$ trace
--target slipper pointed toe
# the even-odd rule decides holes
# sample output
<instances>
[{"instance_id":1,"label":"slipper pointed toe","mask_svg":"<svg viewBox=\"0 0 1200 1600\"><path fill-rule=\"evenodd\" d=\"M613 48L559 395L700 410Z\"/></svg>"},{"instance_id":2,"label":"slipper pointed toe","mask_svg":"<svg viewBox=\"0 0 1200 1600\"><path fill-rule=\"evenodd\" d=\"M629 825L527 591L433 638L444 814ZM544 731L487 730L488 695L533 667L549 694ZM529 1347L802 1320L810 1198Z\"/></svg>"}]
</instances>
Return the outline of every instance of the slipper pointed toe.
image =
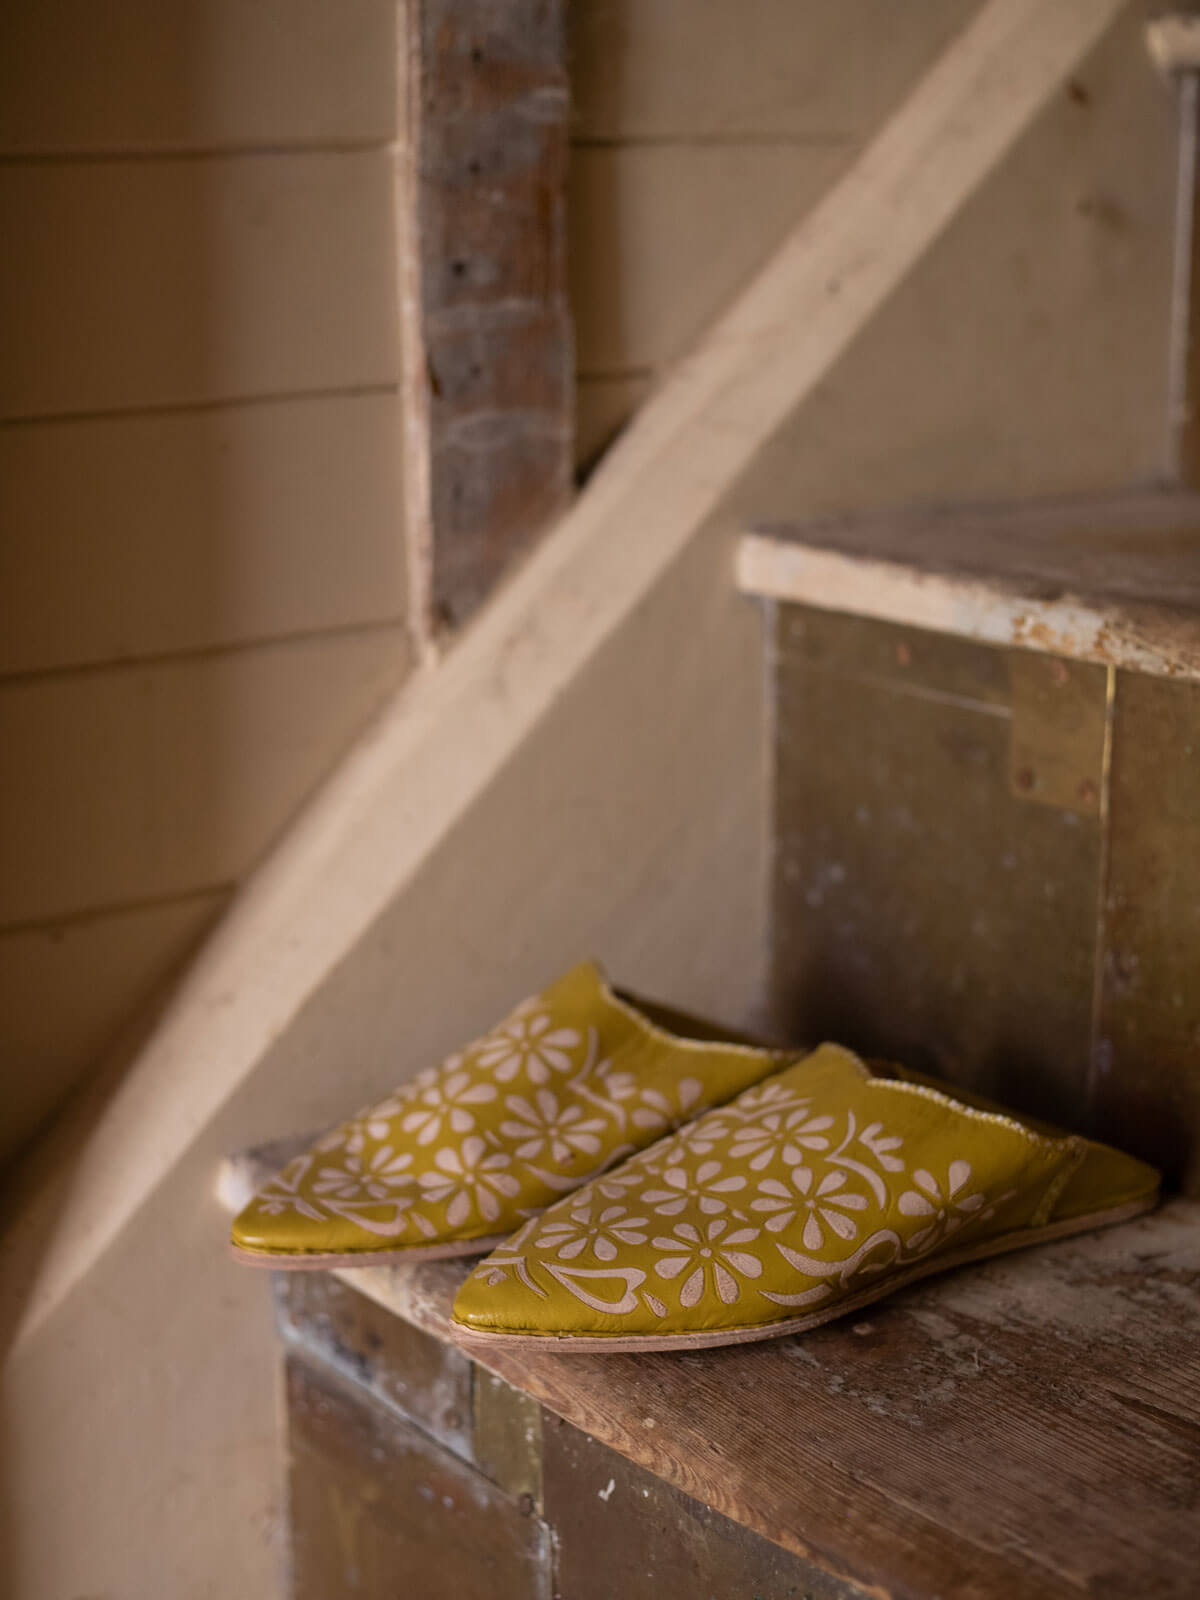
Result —
<instances>
[{"instance_id":1,"label":"slipper pointed toe","mask_svg":"<svg viewBox=\"0 0 1200 1600\"><path fill-rule=\"evenodd\" d=\"M239 1259L258 1265L323 1267L485 1252L525 1222L608 1167L778 1070L798 1055L754 1045L695 1019L617 994L593 962L575 967L546 991L525 1002L492 1030L327 1135L261 1188L233 1223L233 1249Z\"/></svg>"},{"instance_id":2,"label":"slipper pointed toe","mask_svg":"<svg viewBox=\"0 0 1200 1600\"><path fill-rule=\"evenodd\" d=\"M947 1087L876 1073L839 1045L828 1045L702 1117L550 1208L482 1263L459 1289L453 1318L465 1337L556 1342L569 1350L667 1349L745 1342L804 1330L850 1312L933 1272L1130 1217L1154 1204L1159 1178L1153 1170L1105 1146L956 1099Z\"/></svg>"}]
</instances>

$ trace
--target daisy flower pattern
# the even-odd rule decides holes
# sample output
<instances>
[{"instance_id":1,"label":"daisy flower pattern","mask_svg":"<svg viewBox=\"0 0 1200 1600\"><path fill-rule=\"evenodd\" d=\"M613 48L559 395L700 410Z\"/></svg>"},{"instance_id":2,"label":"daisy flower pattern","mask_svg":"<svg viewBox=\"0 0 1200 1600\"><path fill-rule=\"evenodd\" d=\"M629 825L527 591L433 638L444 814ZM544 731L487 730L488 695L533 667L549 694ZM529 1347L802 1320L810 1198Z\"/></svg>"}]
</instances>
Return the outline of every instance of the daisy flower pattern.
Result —
<instances>
[{"instance_id":1,"label":"daisy flower pattern","mask_svg":"<svg viewBox=\"0 0 1200 1600\"><path fill-rule=\"evenodd\" d=\"M985 1197L982 1193L963 1194L971 1176L971 1165L963 1159L950 1162L944 1191L929 1170L917 1169L912 1176L915 1187L902 1193L899 1198L899 1209L905 1216L920 1219L924 1225L908 1237L908 1248L919 1251L936 1242L939 1238L957 1230L985 1205Z\"/></svg>"},{"instance_id":2,"label":"daisy flower pattern","mask_svg":"<svg viewBox=\"0 0 1200 1600\"><path fill-rule=\"evenodd\" d=\"M486 1082L473 1082L467 1071L452 1071L447 1075L436 1076L417 1093L399 1122L403 1133L416 1135L417 1145L434 1144L444 1131L457 1134L468 1133L475 1127L476 1117L472 1108L492 1101L498 1096L495 1086ZM386 1137L391 1124L385 1117L378 1116L365 1122L366 1131L374 1137Z\"/></svg>"},{"instance_id":3,"label":"daisy flower pattern","mask_svg":"<svg viewBox=\"0 0 1200 1600\"><path fill-rule=\"evenodd\" d=\"M480 1237L512 1232L601 1173L606 1181L589 1227L607 1206L624 1206L626 1217L643 1214L627 1174L614 1170L629 1158L647 1153L651 1165L631 1182L643 1186L659 1156L648 1154L658 1140L778 1069L781 1054L731 1041L676 1035L612 989L594 964L583 963L501 1020L495 1027L319 1138L288 1174L264 1183L233 1224L234 1251L244 1257L292 1256L314 1265L343 1257L386 1259L415 1249L455 1256ZM611 1229L589 1235L578 1269L629 1243ZM701 1144L678 1151L672 1163L689 1165L704 1154Z\"/></svg>"},{"instance_id":4,"label":"daisy flower pattern","mask_svg":"<svg viewBox=\"0 0 1200 1600\"><path fill-rule=\"evenodd\" d=\"M829 1147L828 1131L835 1121L831 1115L810 1116L810 1105L803 1102L791 1111L771 1110L755 1121L737 1130L730 1148L730 1155L734 1160L747 1159L752 1171L763 1171L778 1157L791 1166L803 1161L805 1151L822 1151Z\"/></svg>"},{"instance_id":5,"label":"daisy flower pattern","mask_svg":"<svg viewBox=\"0 0 1200 1600\"><path fill-rule=\"evenodd\" d=\"M410 1170L413 1158L409 1153L397 1154L387 1145L378 1148L365 1162L359 1155L349 1155L341 1167L329 1166L319 1170L314 1183L315 1193L343 1201L395 1200L395 1190L413 1184L414 1177Z\"/></svg>"},{"instance_id":6,"label":"daisy flower pattern","mask_svg":"<svg viewBox=\"0 0 1200 1600\"><path fill-rule=\"evenodd\" d=\"M422 1173L419 1178L423 1199L436 1203L446 1201L446 1222L455 1229L466 1223L476 1209L483 1220L494 1223L501 1214L500 1196L511 1197L520 1192L518 1180L506 1170L512 1159L504 1152L489 1152L483 1138L469 1136L459 1148L449 1146L439 1150L435 1158L435 1171Z\"/></svg>"},{"instance_id":7,"label":"daisy flower pattern","mask_svg":"<svg viewBox=\"0 0 1200 1600\"><path fill-rule=\"evenodd\" d=\"M675 1224L670 1236L656 1236L652 1242L654 1251L664 1253L655 1260L654 1269L660 1279L675 1280L686 1274L679 1288L679 1303L687 1309L698 1304L705 1290L707 1278L722 1303L730 1305L740 1297L741 1289L736 1274L752 1280L762 1275L763 1263L740 1247L753 1242L760 1235L758 1228L742 1228L729 1232L727 1218L714 1218L702 1231L690 1222Z\"/></svg>"},{"instance_id":8,"label":"daisy flower pattern","mask_svg":"<svg viewBox=\"0 0 1200 1600\"><path fill-rule=\"evenodd\" d=\"M505 1105L510 1114L510 1118L500 1124L499 1133L514 1142L514 1156L529 1163L546 1155L557 1164L566 1164L581 1156L595 1157L600 1152L606 1124L603 1118L587 1115L579 1104L561 1105L557 1096L549 1089L538 1089L529 1100L514 1095L506 1098Z\"/></svg>"},{"instance_id":9,"label":"daisy flower pattern","mask_svg":"<svg viewBox=\"0 0 1200 1600\"><path fill-rule=\"evenodd\" d=\"M556 1027L549 1012L542 1011L523 1016L519 1014L475 1049L475 1062L501 1083L510 1083L523 1073L534 1086L549 1083L552 1073L570 1073L574 1064L573 1052L581 1043L580 1031L569 1027Z\"/></svg>"},{"instance_id":10,"label":"daisy flower pattern","mask_svg":"<svg viewBox=\"0 0 1200 1600\"><path fill-rule=\"evenodd\" d=\"M615 1260L620 1244L642 1244L646 1243L648 1222L645 1217L631 1215L625 1206L616 1204L599 1208L589 1201L564 1220L551 1223L538 1236L537 1244L560 1260L572 1260L590 1248L591 1254L600 1261Z\"/></svg>"},{"instance_id":11,"label":"daisy flower pattern","mask_svg":"<svg viewBox=\"0 0 1200 1600\"><path fill-rule=\"evenodd\" d=\"M691 1173L684 1166L670 1166L662 1174L661 1185L646 1188L642 1196L643 1202L661 1215L679 1214L687 1207L692 1196L704 1214L717 1214L728 1210L729 1196L746 1188L747 1180L742 1174L726 1173L721 1162L715 1159L702 1162Z\"/></svg>"},{"instance_id":12,"label":"daisy flower pattern","mask_svg":"<svg viewBox=\"0 0 1200 1600\"><path fill-rule=\"evenodd\" d=\"M840 1240L847 1241L857 1237L857 1225L847 1213L867 1210L869 1202L865 1196L845 1191L846 1178L842 1172L829 1172L816 1184L810 1167L794 1166L788 1170L786 1178L766 1178L758 1184L758 1198L751 1202L752 1211L770 1213L765 1225L770 1232L793 1228L803 1218L802 1242L806 1250L813 1251L821 1249L826 1228Z\"/></svg>"},{"instance_id":13,"label":"daisy flower pattern","mask_svg":"<svg viewBox=\"0 0 1200 1600\"><path fill-rule=\"evenodd\" d=\"M486 1333L575 1338L596 1349L617 1340L659 1348L761 1336L782 1324L807 1326L875 1296L947 1245L957 1253L964 1236L984 1249L995 1232L1036 1230L1054 1202L1079 1147L1069 1138L1048 1138L1008 1117L960 1105L937 1088L873 1073L840 1046L826 1046L792 1066L550 1207L520 1244L465 1281L454 1311L459 1324Z\"/></svg>"}]
</instances>

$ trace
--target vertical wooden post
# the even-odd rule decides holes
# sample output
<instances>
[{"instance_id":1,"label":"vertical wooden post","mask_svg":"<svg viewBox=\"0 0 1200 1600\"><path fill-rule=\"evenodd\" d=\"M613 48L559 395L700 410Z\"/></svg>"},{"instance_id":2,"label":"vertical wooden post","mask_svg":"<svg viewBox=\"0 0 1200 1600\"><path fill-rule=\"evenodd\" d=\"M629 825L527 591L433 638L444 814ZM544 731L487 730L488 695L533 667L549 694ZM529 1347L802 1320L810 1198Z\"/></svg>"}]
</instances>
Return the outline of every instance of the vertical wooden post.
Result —
<instances>
[{"instance_id":1,"label":"vertical wooden post","mask_svg":"<svg viewBox=\"0 0 1200 1600\"><path fill-rule=\"evenodd\" d=\"M402 184L402 251L408 523L427 634L462 623L486 597L506 567L569 501L572 484L574 386L572 337L566 285L565 196L568 104L562 0L409 0L407 30L409 85L407 182Z\"/></svg>"},{"instance_id":2,"label":"vertical wooden post","mask_svg":"<svg viewBox=\"0 0 1200 1600\"><path fill-rule=\"evenodd\" d=\"M1200 16L1183 13L1157 18L1147 29L1148 48L1157 65L1174 82L1178 100L1178 150L1173 277L1169 323L1166 474L1171 481L1188 488L1200 487L1200 226Z\"/></svg>"}]
</instances>

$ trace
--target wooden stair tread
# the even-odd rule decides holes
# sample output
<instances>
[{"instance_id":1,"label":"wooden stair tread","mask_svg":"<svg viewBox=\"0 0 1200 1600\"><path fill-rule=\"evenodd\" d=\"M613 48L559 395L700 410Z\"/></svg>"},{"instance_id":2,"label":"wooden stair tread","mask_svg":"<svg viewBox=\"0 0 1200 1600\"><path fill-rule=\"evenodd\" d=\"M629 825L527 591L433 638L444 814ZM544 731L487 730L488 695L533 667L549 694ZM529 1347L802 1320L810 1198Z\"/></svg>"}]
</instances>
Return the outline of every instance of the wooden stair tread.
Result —
<instances>
[{"instance_id":1,"label":"wooden stair tread","mask_svg":"<svg viewBox=\"0 0 1200 1600\"><path fill-rule=\"evenodd\" d=\"M951 506L821 518L756 528L743 536L738 557L739 585L748 593L922 626L1000 644L1016 645L1173 676L1200 677L1200 495L1165 491L1065 499L1008 506Z\"/></svg>"},{"instance_id":2,"label":"wooden stair tread","mask_svg":"<svg viewBox=\"0 0 1200 1600\"><path fill-rule=\"evenodd\" d=\"M472 1358L557 1414L676 1487L842 1579L886 1596L1055 1597L1094 1593L1163 1597L1193 1595L1200 1554L1200 1204L1176 1199L1146 1218L961 1270L915 1287L862 1315L801 1336L709 1352L605 1356L488 1348ZM347 1270L335 1276L430 1334L456 1344L450 1316L455 1290L472 1263L444 1262Z\"/></svg>"}]
</instances>

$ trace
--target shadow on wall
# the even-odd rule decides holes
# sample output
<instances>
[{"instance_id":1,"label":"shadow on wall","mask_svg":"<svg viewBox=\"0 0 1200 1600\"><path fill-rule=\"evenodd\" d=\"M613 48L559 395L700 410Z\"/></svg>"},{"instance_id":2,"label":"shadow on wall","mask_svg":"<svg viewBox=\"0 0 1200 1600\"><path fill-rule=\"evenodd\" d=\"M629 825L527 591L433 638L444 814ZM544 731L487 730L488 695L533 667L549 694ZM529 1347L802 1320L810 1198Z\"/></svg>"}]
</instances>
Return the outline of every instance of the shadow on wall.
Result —
<instances>
[{"instance_id":1,"label":"shadow on wall","mask_svg":"<svg viewBox=\"0 0 1200 1600\"><path fill-rule=\"evenodd\" d=\"M0 382L0 734L10 766L0 808L0 1043L6 1065L0 1164L26 1143L137 1010L174 974L219 915L231 892L407 669L389 145L396 127L393 7L260 6L252 18L222 4L165 10L127 0L118 29L96 11L21 1L1 23L0 205L6 236L22 243L0 261L0 310L6 355Z\"/></svg>"},{"instance_id":2,"label":"shadow on wall","mask_svg":"<svg viewBox=\"0 0 1200 1600\"><path fill-rule=\"evenodd\" d=\"M37 1185L33 1163L53 1161L59 1131L97 1116L177 973L218 919L232 892L409 669L400 474L392 182L397 124L395 6L271 0L251 8L214 0L182 8L127 0L108 8L14 0L0 20L0 228L15 247L0 255L0 738L9 764L0 804L0 1167L9 1162L8 1208ZM0 1487L0 1593L20 1595L108 1588L86 1551L54 1548L18 1480ZM16 1240L6 1264L0 1347L6 1351L58 1219L51 1211ZM23 1448L11 1388L5 1401L3 1462ZM13 1158L59 1119L20 1171Z\"/></svg>"}]
</instances>

